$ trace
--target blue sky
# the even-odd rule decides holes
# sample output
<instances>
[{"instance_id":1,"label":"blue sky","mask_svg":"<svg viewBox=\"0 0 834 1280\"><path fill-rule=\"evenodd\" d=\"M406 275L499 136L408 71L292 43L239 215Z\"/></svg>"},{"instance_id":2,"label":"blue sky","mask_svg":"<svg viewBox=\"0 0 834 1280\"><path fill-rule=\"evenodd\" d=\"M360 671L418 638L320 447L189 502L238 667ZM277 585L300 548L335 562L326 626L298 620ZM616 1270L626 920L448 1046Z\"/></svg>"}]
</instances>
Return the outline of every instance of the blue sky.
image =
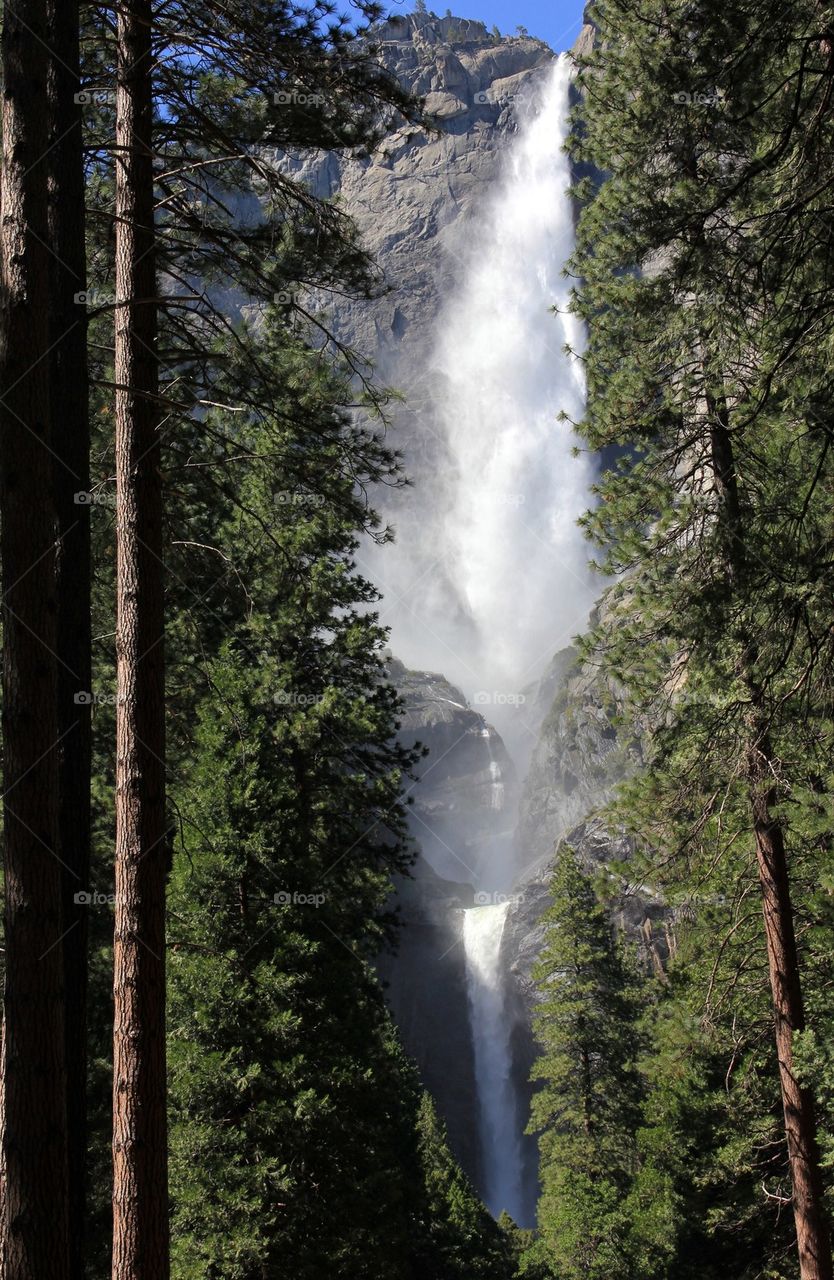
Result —
<instances>
[{"instance_id":1,"label":"blue sky","mask_svg":"<svg viewBox=\"0 0 834 1280\"><path fill-rule=\"evenodd\" d=\"M455 16L480 20L490 27L495 23L504 34L512 34L519 24L525 26L531 35L546 40L557 52L570 48L580 30L583 5L583 0L453 0L427 0L428 8L443 15L449 7ZM390 12L411 12L414 6L411 0L400 5L389 0Z\"/></svg>"}]
</instances>

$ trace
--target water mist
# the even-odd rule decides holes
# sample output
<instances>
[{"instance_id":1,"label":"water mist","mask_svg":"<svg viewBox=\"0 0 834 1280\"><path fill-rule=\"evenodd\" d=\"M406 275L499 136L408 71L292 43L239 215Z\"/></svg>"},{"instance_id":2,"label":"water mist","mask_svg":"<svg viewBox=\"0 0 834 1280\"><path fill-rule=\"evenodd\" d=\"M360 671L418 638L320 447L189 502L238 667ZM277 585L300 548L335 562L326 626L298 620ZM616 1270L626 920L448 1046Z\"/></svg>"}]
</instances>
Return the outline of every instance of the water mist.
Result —
<instances>
[{"instance_id":1,"label":"water mist","mask_svg":"<svg viewBox=\"0 0 834 1280\"><path fill-rule=\"evenodd\" d=\"M444 672L483 715L488 753L490 807L495 810L497 837L470 878L482 904L464 912L462 931L479 1115L480 1190L494 1214L504 1209L528 1226L532 1210L523 1203L521 1138L524 1122L517 1105L501 948L508 906L495 891L509 889L515 876L511 821L504 839L499 816L505 805L504 777L493 755L489 721L506 737L520 696L546 669L552 656L584 628L594 596L586 543L576 521L588 505L594 465L588 454L574 454L576 440L568 421L584 414L583 328L569 310L570 283L562 271L575 246L570 166L563 148L567 136L572 63L563 55L541 76L529 101L517 107L517 132L508 142L499 176L477 208L468 210L451 242L453 285L441 310L433 350L425 369L411 369L404 383L419 387L421 398L411 404L412 487L399 511L390 512L398 529L398 543L386 552L378 577L384 593L383 617L392 627L392 648L411 668ZM461 869L436 866L438 872L461 880Z\"/></svg>"}]
</instances>

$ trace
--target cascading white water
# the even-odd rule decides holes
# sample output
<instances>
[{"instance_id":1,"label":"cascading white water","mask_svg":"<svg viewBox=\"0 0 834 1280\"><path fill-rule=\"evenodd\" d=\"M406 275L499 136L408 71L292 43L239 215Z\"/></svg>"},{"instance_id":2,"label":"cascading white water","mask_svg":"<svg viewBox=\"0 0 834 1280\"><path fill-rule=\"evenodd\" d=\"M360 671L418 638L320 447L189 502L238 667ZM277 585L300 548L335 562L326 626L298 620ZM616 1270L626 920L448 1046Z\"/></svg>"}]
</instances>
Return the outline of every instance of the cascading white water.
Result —
<instances>
[{"instance_id":1,"label":"cascading white water","mask_svg":"<svg viewBox=\"0 0 834 1280\"><path fill-rule=\"evenodd\" d=\"M439 315L432 352L423 368L408 368L405 384L414 383L414 437L405 443L407 465L412 452L415 484L400 510L391 511L402 536L382 566L383 583L391 585L385 614L393 627L393 648L408 664L441 670L470 695L484 690L501 712L499 701L537 678L553 654L583 628L594 596L585 541L576 521L588 504L594 464L587 454L572 456L576 438L560 414L581 418L585 381L580 356L583 346L583 327L568 310L570 284L562 272L575 244L569 160L563 150L568 128L571 62L563 55L538 83L529 100L515 106L519 129L507 146L498 175L483 199L444 236L451 288ZM419 462L430 445L431 463Z\"/></svg>"},{"instance_id":2,"label":"cascading white water","mask_svg":"<svg viewBox=\"0 0 834 1280\"><path fill-rule=\"evenodd\" d=\"M498 185L481 215L466 225L463 279L440 321L435 364L445 377L443 424L452 462L445 534L450 560L450 574L474 623L479 652L466 658L498 690L518 690L536 676L549 658L583 625L591 601L586 546L575 522L587 505L592 466L587 457L572 457L575 439L568 423L557 420L562 411L575 421L582 413L585 392L582 362L563 348L582 353L583 334L580 322L568 310L570 284L562 272L575 244L569 160L563 149L568 127L571 60L566 55L557 59L538 102L529 105Z\"/></svg>"},{"instance_id":3,"label":"cascading white water","mask_svg":"<svg viewBox=\"0 0 834 1280\"><path fill-rule=\"evenodd\" d=\"M531 104L510 151L502 179L479 219L468 227L462 284L443 315L435 360L445 376L443 423L451 464L445 511L445 542L449 549L448 572L468 617L467 665L478 670L482 690L518 691L539 673L550 656L583 626L592 597L583 538L575 523L588 504L593 465L587 456L572 456L575 440L568 424L556 420L562 411L574 420L582 416L585 391L581 360L583 329L568 310L570 286L561 271L575 244L569 163L563 150L568 124L571 63L565 56L557 59L537 104ZM464 913L463 938L478 1097L483 1197L494 1214L506 1209L521 1223L530 1218L522 1190L522 1125L512 1075L512 1053L500 953L507 903L476 907ZM492 768L492 805L499 804L500 771ZM492 868L492 883L502 879Z\"/></svg>"},{"instance_id":4,"label":"cascading white water","mask_svg":"<svg viewBox=\"0 0 834 1280\"><path fill-rule=\"evenodd\" d=\"M495 811L499 812L503 810L505 801L505 787L500 765L495 759L492 744L492 733L488 726L482 730L482 736L487 744L489 755L490 793L490 807Z\"/></svg>"},{"instance_id":5,"label":"cascading white water","mask_svg":"<svg viewBox=\"0 0 834 1280\"><path fill-rule=\"evenodd\" d=\"M506 1209L518 1223L524 1220L524 1207L522 1203L519 1121L511 1072L510 1031L505 1009L500 950L508 903L475 907L465 911L463 923L468 1002L474 1035L474 1051L482 1167L482 1193L488 1208L496 1216Z\"/></svg>"},{"instance_id":6,"label":"cascading white water","mask_svg":"<svg viewBox=\"0 0 834 1280\"><path fill-rule=\"evenodd\" d=\"M491 760L490 765L491 787L491 795L490 800L492 808L497 811L501 811L504 806L504 798L505 790L500 767L496 760Z\"/></svg>"},{"instance_id":7,"label":"cascading white water","mask_svg":"<svg viewBox=\"0 0 834 1280\"><path fill-rule=\"evenodd\" d=\"M515 104L517 131L506 143L499 174L480 203L442 231L449 289L437 320L431 352L418 345L419 357L395 371L391 380L405 390L407 409L400 441L414 486L395 497L386 513L398 531L397 542L379 552L368 546L361 566L383 591L382 620L392 628L392 649L409 667L443 672L506 738L516 727L519 696L546 668L550 658L584 628L595 594L578 518L589 504L595 464L587 454L573 455L576 440L568 422L584 414L583 327L569 311L570 284L562 272L575 247L570 166L563 149L568 129L572 62L564 55L543 73L528 101ZM507 904L474 907L464 913L463 940L478 1098L482 1196L494 1213L506 1209L522 1224L531 1225L532 1212L523 1192L522 1133L524 1122L514 1087L509 1023L500 953ZM425 856L438 874L453 880L466 876L477 891L507 890L515 881L513 811L488 727L488 805L495 813L491 837L470 848L469 832L459 833L465 858L445 838L433 841L426 822L419 833Z\"/></svg>"}]
</instances>

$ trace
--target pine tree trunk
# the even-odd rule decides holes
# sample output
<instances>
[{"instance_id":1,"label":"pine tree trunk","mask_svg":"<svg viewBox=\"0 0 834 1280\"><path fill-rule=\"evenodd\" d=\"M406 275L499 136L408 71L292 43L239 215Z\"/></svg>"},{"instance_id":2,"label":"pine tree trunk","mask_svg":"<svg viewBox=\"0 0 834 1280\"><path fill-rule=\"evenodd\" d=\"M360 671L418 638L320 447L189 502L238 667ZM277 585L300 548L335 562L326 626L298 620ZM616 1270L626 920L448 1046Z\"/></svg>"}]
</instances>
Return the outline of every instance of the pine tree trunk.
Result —
<instances>
[{"instance_id":1,"label":"pine tree trunk","mask_svg":"<svg viewBox=\"0 0 834 1280\"><path fill-rule=\"evenodd\" d=\"M793 1036L805 1027L800 969L795 936L787 856L782 825L773 815L775 762L761 704L761 693L752 674L753 646L748 637L739 637L743 653L741 674L747 686L753 710L749 721L746 775L762 899L777 1052L801 1280L834 1280L830 1237L825 1213L813 1098L809 1091L801 1087L794 1074ZM707 397L714 482L720 502L729 579L738 589L743 577L745 543L727 406L723 399Z\"/></svg>"},{"instance_id":2,"label":"pine tree trunk","mask_svg":"<svg viewBox=\"0 0 834 1280\"><path fill-rule=\"evenodd\" d=\"M148 0L129 0L118 12L116 207L116 317L117 649L116 900L114 955L114 1232L112 1274L115 1280L168 1280L167 1142L165 1056L165 827L162 506L157 401L158 383L153 212L151 61L151 5Z\"/></svg>"},{"instance_id":3,"label":"pine tree trunk","mask_svg":"<svg viewBox=\"0 0 834 1280\"><path fill-rule=\"evenodd\" d=\"M68 1276L68 1194L63 1000L62 879L57 836L58 729L56 707L55 618L56 611L52 469L48 368L48 228L45 154L47 150L47 20L45 0L24 0L4 12L2 40L2 128L3 132L0 349L0 555L2 559L4 840L6 963L3 1051L4 1084L2 1266L3 1280L65 1280Z\"/></svg>"},{"instance_id":4,"label":"pine tree trunk","mask_svg":"<svg viewBox=\"0 0 834 1280\"><path fill-rule=\"evenodd\" d=\"M748 772L764 918L775 1025L775 1033L792 1187L801 1280L832 1280L831 1250L824 1208L813 1099L808 1090L801 1087L794 1074L793 1035L804 1029L805 1023L785 846L781 825L770 810L774 799L771 749L766 735L751 751Z\"/></svg>"},{"instance_id":5,"label":"pine tree trunk","mask_svg":"<svg viewBox=\"0 0 834 1280\"><path fill-rule=\"evenodd\" d=\"M5 1134L5 1098L4 1075L2 1065L4 1061L3 1048L5 1040L4 1027L0 1020L0 1135ZM6 1196L6 1175L4 1149L4 1142L0 1140L0 1233L4 1231ZM0 1234L0 1276L3 1274L2 1249L2 1234Z\"/></svg>"},{"instance_id":6,"label":"pine tree trunk","mask_svg":"<svg viewBox=\"0 0 834 1280\"><path fill-rule=\"evenodd\" d=\"M83 1280L87 1147L87 907L76 900L76 895L90 886L90 851L91 706L78 695L91 693L91 619L90 506L75 499L89 492L90 441L88 391L86 306L75 299L86 290L85 203L81 118L82 107L73 100L79 89L79 12L77 0L48 0L49 43L52 55L49 66L49 241L52 248L50 292L50 403L60 407L61 429L53 432L53 498L56 518L57 614L56 646L58 728L61 742L58 760L58 834L63 873L65 1016L71 1280Z\"/></svg>"}]
</instances>

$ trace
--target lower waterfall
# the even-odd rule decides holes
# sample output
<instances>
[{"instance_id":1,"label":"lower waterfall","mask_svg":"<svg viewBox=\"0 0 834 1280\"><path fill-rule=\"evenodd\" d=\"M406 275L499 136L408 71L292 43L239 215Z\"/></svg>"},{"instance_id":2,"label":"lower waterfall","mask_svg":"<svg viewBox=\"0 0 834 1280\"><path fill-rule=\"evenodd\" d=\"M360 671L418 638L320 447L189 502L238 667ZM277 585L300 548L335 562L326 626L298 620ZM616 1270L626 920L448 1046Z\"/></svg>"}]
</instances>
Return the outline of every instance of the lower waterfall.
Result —
<instances>
[{"instance_id":1,"label":"lower waterfall","mask_svg":"<svg viewBox=\"0 0 834 1280\"><path fill-rule=\"evenodd\" d=\"M503 976L500 961L500 948L509 903L477 906L464 911L463 927L467 988L473 1036L483 1198L495 1217L505 1210L518 1222L523 1221L519 1119L513 1080L509 1022L505 1015Z\"/></svg>"}]
</instances>

